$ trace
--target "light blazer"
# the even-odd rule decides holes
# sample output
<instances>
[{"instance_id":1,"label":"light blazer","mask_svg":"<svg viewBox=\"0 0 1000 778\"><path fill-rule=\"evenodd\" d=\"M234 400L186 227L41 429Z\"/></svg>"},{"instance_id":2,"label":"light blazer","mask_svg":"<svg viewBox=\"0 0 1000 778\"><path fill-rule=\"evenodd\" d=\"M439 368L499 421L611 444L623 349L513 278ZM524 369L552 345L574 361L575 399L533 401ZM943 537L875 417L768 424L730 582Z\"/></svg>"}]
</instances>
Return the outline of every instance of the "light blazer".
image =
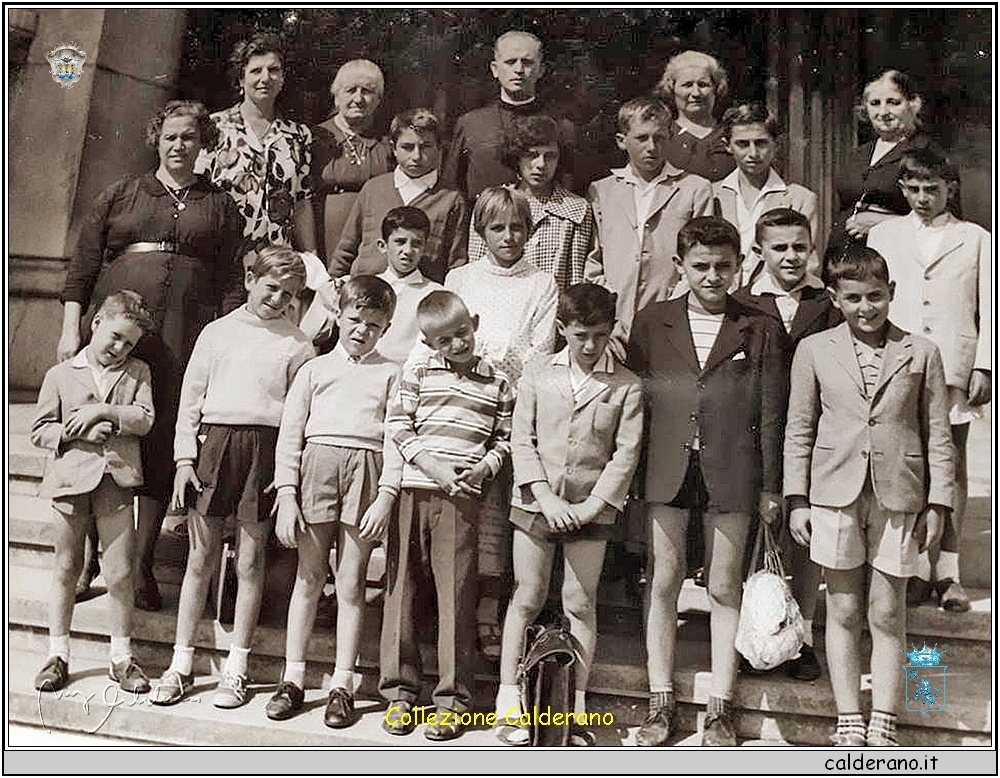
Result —
<instances>
[{"instance_id":1,"label":"light blazer","mask_svg":"<svg viewBox=\"0 0 1000 778\"><path fill-rule=\"evenodd\" d=\"M951 507L955 475L947 396L940 356L934 343L890 325L879 379L871 400L865 396L863 379L847 323L803 340L794 356L784 452L784 494L806 496L811 503L831 507L849 506L861 492L869 471L877 500L886 510L917 513L930 503Z\"/></svg>"},{"instance_id":2,"label":"light blazer","mask_svg":"<svg viewBox=\"0 0 1000 778\"><path fill-rule=\"evenodd\" d=\"M75 359L57 364L46 373L39 395L37 413L30 435L33 445L55 451L55 459L47 466L42 488L45 496L54 497L85 494L94 491L107 471L121 487L135 487L143 483L139 437L148 433L154 421L153 399L149 367L144 361L129 357L123 371L107 395L101 398L89 367ZM77 439L62 444L63 421L73 412L82 406L96 403L108 403L117 407L117 433L110 435L102 445Z\"/></svg>"},{"instance_id":3,"label":"light blazer","mask_svg":"<svg viewBox=\"0 0 1000 778\"><path fill-rule=\"evenodd\" d=\"M678 230L692 218L712 214L711 184L705 179L674 168L677 172L657 184L649 215L640 232L635 204L633 185L618 172L591 184L588 192L597 224L598 248L588 256L585 268L585 279L605 286L617 294L618 337L626 343L635 314L650 303L667 299L678 280L678 272L673 262Z\"/></svg>"},{"instance_id":4,"label":"light blazer","mask_svg":"<svg viewBox=\"0 0 1000 778\"><path fill-rule=\"evenodd\" d=\"M574 400L566 350L521 377L512 423L512 454L514 473L513 504L528 510L539 511L529 485L545 480L556 495L571 503L579 503L593 494L610 506L597 517L596 523L609 524L615 522L616 512L624 509L625 498L638 462L643 430L642 385L638 377L612 359L612 372L593 371L592 380L579 400Z\"/></svg>"},{"instance_id":5,"label":"light blazer","mask_svg":"<svg viewBox=\"0 0 1000 778\"><path fill-rule=\"evenodd\" d=\"M699 367L687 313L688 295L664 302L653 303L637 315L629 345L629 366L642 377L647 409L647 443L644 469L646 501L668 503L676 497L685 476L694 434L699 431L701 467L711 504L717 511L755 511L760 490L781 492L781 446L787 394L787 374L784 367L783 328L780 322L728 297L725 318L704 368Z\"/></svg>"},{"instance_id":6,"label":"light blazer","mask_svg":"<svg viewBox=\"0 0 1000 778\"><path fill-rule=\"evenodd\" d=\"M935 256L925 263L917 244L921 236L914 228L913 216L885 220L869 232L868 245L877 250L886 260L897 289L889 310L892 320L905 329L922 334L934 342L940 350L947 384L967 391L972 369L992 370L992 269L991 234L977 224L950 218Z\"/></svg>"},{"instance_id":7,"label":"light blazer","mask_svg":"<svg viewBox=\"0 0 1000 778\"><path fill-rule=\"evenodd\" d=\"M823 237L819 231L818 208L818 196L806 187L793 183L785 183L775 173L772 178L784 188L765 191L761 196L755 211L761 215L774 208L789 208L803 214L809 220L814 248L808 260L809 271L819 277L821 269L820 259L823 255ZM721 216L739 229L742 236L744 225L739 224L737 201L739 194L732 184L733 177L738 175L740 171L736 171L725 179L713 183L712 188L716 206L716 215ZM745 284L748 277L760 261L759 256L744 245L743 279Z\"/></svg>"}]
</instances>

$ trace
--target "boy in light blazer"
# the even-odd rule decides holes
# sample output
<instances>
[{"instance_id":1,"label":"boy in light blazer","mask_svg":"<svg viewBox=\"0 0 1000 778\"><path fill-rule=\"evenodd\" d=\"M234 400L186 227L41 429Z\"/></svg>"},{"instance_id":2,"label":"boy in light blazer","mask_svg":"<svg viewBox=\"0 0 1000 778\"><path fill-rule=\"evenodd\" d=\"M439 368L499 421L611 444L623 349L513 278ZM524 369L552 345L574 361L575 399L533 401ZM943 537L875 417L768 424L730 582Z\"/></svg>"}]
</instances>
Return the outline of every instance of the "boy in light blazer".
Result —
<instances>
[{"instance_id":1,"label":"boy in light blazer","mask_svg":"<svg viewBox=\"0 0 1000 778\"><path fill-rule=\"evenodd\" d=\"M39 691L56 692L69 682L69 632L74 604L75 585L82 569L85 537L91 522L95 523L103 552L105 581L108 589L111 643L109 677L127 692L141 693L149 690L148 678L131 656L130 636L133 607L133 554L135 539L132 488L143 484L139 438L149 432L155 419L149 365L129 355L143 334L154 325L139 293L124 289L107 296L93 318L91 342L73 358L51 368L46 374L39 394L37 415L30 434L33 445L55 451L55 459L47 466L42 493L51 497L55 540L55 566L49 609L49 657L33 683Z\"/></svg>"},{"instance_id":2,"label":"boy in light blazer","mask_svg":"<svg viewBox=\"0 0 1000 778\"><path fill-rule=\"evenodd\" d=\"M644 482L653 561L646 632L650 691L650 713L635 738L640 746L664 746L675 729L676 708L673 684L677 630L677 602L686 569L688 523L693 512L702 511L707 550L708 590L711 606L712 681L702 742L706 746L736 746L731 702L736 681L737 656L734 644L742 590L744 551L756 511L768 523L778 516L781 481L781 444L787 385L783 351L784 334L780 320L734 300L727 291L740 265L740 238L735 226L718 217L702 217L690 221L678 232L675 262L690 291L682 297L649 305L637 315L629 344L629 366L643 378L648 418Z\"/></svg>"},{"instance_id":3,"label":"boy in light blazer","mask_svg":"<svg viewBox=\"0 0 1000 778\"><path fill-rule=\"evenodd\" d=\"M562 546L565 571L562 592L563 609L582 648L583 668L576 674L575 714L586 714L585 693L597 639L596 598L606 544L613 531L638 462L642 436L642 386L639 378L616 362L607 347L615 322L615 294L597 285L580 282L560 293L556 326L568 345L521 379L512 424L513 493L510 520L514 525L513 562L516 585L504 624L500 668L500 685L496 699L497 735L507 745L526 745L528 730L514 725L521 712L517 685L518 665L524 649L525 628L534 622L544 604L549 587L556 547ZM570 745L594 745L593 733L573 725Z\"/></svg>"},{"instance_id":4,"label":"boy in light blazer","mask_svg":"<svg viewBox=\"0 0 1000 778\"><path fill-rule=\"evenodd\" d=\"M899 671L906 626L905 581L916 569L918 551L936 542L952 502L954 469L944 374L938 349L930 341L899 329L887 319L894 290L884 258L870 248L855 245L826 268L826 283L846 322L802 340L794 357L784 451L784 492L790 508L790 533L800 545L810 545L810 558L825 569L827 607L826 642L830 674L838 715L834 746L897 746L895 709L903 695L903 678ZM866 603L871 636L872 711L867 730L860 709L861 623Z\"/></svg>"},{"instance_id":5,"label":"boy in light blazer","mask_svg":"<svg viewBox=\"0 0 1000 778\"><path fill-rule=\"evenodd\" d=\"M940 606L947 611L967 611L971 606L960 582L959 552L961 528L967 501L968 484L966 452L970 422L982 416L982 406L991 399L991 385L993 314L991 234L986 230L951 213L951 204L958 201L958 172L938 151L926 148L909 151L900 162L899 185L912 210L907 216L888 219L870 230L867 244L883 255L898 286L889 310L894 321L903 328L926 336L939 347L948 387L949 416L956 457L956 485L953 510L942 534L940 549L932 548L920 555L917 574L908 584L908 604L918 604L938 593Z\"/></svg>"}]
</instances>

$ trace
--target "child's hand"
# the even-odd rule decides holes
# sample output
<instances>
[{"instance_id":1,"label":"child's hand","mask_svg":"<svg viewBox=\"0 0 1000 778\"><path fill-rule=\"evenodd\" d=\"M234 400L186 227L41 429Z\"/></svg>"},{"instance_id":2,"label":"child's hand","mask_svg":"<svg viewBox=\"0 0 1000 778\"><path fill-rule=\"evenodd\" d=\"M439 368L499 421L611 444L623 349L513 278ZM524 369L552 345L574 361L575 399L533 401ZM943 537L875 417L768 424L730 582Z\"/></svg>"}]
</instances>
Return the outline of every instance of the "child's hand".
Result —
<instances>
[{"instance_id":1,"label":"child's hand","mask_svg":"<svg viewBox=\"0 0 1000 778\"><path fill-rule=\"evenodd\" d=\"M810 507L805 506L792 509L789 516L789 526L790 532L794 540L801 546L809 546L811 537L811 511Z\"/></svg>"},{"instance_id":2,"label":"child's hand","mask_svg":"<svg viewBox=\"0 0 1000 778\"><path fill-rule=\"evenodd\" d=\"M281 544L286 548L297 548L297 534L305 531L305 522L298 503L297 496L293 493L288 492L277 495L274 510L277 515L275 527L275 534Z\"/></svg>"},{"instance_id":3,"label":"child's hand","mask_svg":"<svg viewBox=\"0 0 1000 778\"><path fill-rule=\"evenodd\" d=\"M359 535L361 539L374 541L383 539L388 528L395 499L391 494L383 491L379 493L372 505L366 510L359 523Z\"/></svg>"},{"instance_id":4,"label":"child's hand","mask_svg":"<svg viewBox=\"0 0 1000 778\"><path fill-rule=\"evenodd\" d=\"M186 506L186 491L189 485L194 488L196 492L201 492L203 487L196 474L193 464L184 463L178 465L175 475L171 503L172 509L179 512L184 510Z\"/></svg>"},{"instance_id":5,"label":"child's hand","mask_svg":"<svg viewBox=\"0 0 1000 778\"><path fill-rule=\"evenodd\" d=\"M102 403L83 405L70 414L64 423L65 439L71 439L82 438L87 429L94 424L107 419L107 410L108 406Z\"/></svg>"},{"instance_id":6,"label":"child's hand","mask_svg":"<svg viewBox=\"0 0 1000 778\"><path fill-rule=\"evenodd\" d=\"M918 516L912 535L919 543L918 552L922 553L929 548L936 546L940 541L943 532L944 518L948 509L942 506L932 504Z\"/></svg>"},{"instance_id":7,"label":"child's hand","mask_svg":"<svg viewBox=\"0 0 1000 778\"><path fill-rule=\"evenodd\" d=\"M593 522L605 507L606 503L601 499L591 495L584 501L571 506L572 511L577 520L577 529Z\"/></svg>"},{"instance_id":8,"label":"child's hand","mask_svg":"<svg viewBox=\"0 0 1000 778\"><path fill-rule=\"evenodd\" d=\"M768 525L772 525L780 518L782 501L780 494L762 491L759 500L759 514L762 520Z\"/></svg>"},{"instance_id":9,"label":"child's hand","mask_svg":"<svg viewBox=\"0 0 1000 778\"><path fill-rule=\"evenodd\" d=\"M989 402L991 393L991 372L980 369L973 369L971 377L968 392L968 402L970 406L978 406Z\"/></svg>"},{"instance_id":10,"label":"child's hand","mask_svg":"<svg viewBox=\"0 0 1000 778\"><path fill-rule=\"evenodd\" d=\"M449 462L427 451L423 451L414 458L413 463L426 475L433 480L449 497L464 496L478 496L476 490L462 480L462 473L466 471L468 467Z\"/></svg>"},{"instance_id":11,"label":"child's hand","mask_svg":"<svg viewBox=\"0 0 1000 778\"><path fill-rule=\"evenodd\" d=\"M580 521L572 506L561 498L550 492L543 495L535 495L550 530L556 532L565 532L580 528Z\"/></svg>"},{"instance_id":12,"label":"child's hand","mask_svg":"<svg viewBox=\"0 0 1000 778\"><path fill-rule=\"evenodd\" d=\"M104 420L93 425L86 430L83 435L79 435L79 439L89 442L99 444L103 444L113 432L113 426L110 421Z\"/></svg>"},{"instance_id":13,"label":"child's hand","mask_svg":"<svg viewBox=\"0 0 1000 778\"><path fill-rule=\"evenodd\" d=\"M491 473L488 467L481 460L477 465L470 467L458 466L459 480L464 484L471 489L472 493L476 493L481 487L483 482Z\"/></svg>"}]
</instances>

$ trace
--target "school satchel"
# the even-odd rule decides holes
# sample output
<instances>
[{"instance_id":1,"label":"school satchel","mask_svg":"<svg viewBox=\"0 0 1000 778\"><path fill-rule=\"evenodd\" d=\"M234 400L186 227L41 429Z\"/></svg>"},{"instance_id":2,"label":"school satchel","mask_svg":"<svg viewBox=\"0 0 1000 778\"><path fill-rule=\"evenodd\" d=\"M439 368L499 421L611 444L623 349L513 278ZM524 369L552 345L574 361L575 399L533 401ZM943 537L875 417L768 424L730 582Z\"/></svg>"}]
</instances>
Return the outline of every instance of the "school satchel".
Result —
<instances>
[{"instance_id":1,"label":"school satchel","mask_svg":"<svg viewBox=\"0 0 1000 778\"><path fill-rule=\"evenodd\" d=\"M786 661L796 658L806 637L804 622L798 605L786 580L780 554L769 525L760 520L753 555L753 565L757 565L760 553L764 552L760 568L751 574L745 583L735 644L736 649L758 670L771 670Z\"/></svg>"},{"instance_id":2,"label":"school satchel","mask_svg":"<svg viewBox=\"0 0 1000 778\"><path fill-rule=\"evenodd\" d=\"M537 747L568 746L570 741L571 723L566 714L574 711L577 672L582 668L582 648L577 639L570 633L568 623L564 620L558 625L530 625L525 631L525 650L518 668L518 683L522 712L530 716L528 745ZM558 725L551 722L555 713L561 714ZM541 724L538 720L546 713L550 714L543 719L549 723Z\"/></svg>"}]
</instances>

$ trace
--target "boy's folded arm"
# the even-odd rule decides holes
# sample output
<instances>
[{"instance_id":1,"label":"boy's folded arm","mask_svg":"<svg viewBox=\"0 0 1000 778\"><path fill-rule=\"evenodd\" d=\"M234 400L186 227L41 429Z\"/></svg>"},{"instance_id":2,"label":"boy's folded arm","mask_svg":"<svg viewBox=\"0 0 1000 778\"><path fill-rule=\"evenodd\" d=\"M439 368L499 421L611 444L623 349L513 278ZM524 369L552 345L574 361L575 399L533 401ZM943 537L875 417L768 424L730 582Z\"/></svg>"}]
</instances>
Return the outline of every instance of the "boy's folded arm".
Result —
<instances>
[{"instance_id":1,"label":"boy's folded arm","mask_svg":"<svg viewBox=\"0 0 1000 778\"><path fill-rule=\"evenodd\" d=\"M643 431L643 396L640 382L629 386L623 401L621 414L616 434L615 451L604 467L591 492L592 496L620 511L624 510L626 497L639 460Z\"/></svg>"},{"instance_id":2,"label":"boy's folded arm","mask_svg":"<svg viewBox=\"0 0 1000 778\"><path fill-rule=\"evenodd\" d=\"M131 404L125 405L110 405L110 411L112 416L111 420L115 427L117 434L123 435L144 436L150 431L155 420L155 413L150 372L149 367L143 364L138 375L138 383L135 396Z\"/></svg>"},{"instance_id":3,"label":"boy's folded arm","mask_svg":"<svg viewBox=\"0 0 1000 778\"><path fill-rule=\"evenodd\" d=\"M63 441L64 427L61 415L61 405L59 393L54 379L47 373L43 380L36 407L36 414L30 434L30 440L34 446L58 452Z\"/></svg>"}]
</instances>

